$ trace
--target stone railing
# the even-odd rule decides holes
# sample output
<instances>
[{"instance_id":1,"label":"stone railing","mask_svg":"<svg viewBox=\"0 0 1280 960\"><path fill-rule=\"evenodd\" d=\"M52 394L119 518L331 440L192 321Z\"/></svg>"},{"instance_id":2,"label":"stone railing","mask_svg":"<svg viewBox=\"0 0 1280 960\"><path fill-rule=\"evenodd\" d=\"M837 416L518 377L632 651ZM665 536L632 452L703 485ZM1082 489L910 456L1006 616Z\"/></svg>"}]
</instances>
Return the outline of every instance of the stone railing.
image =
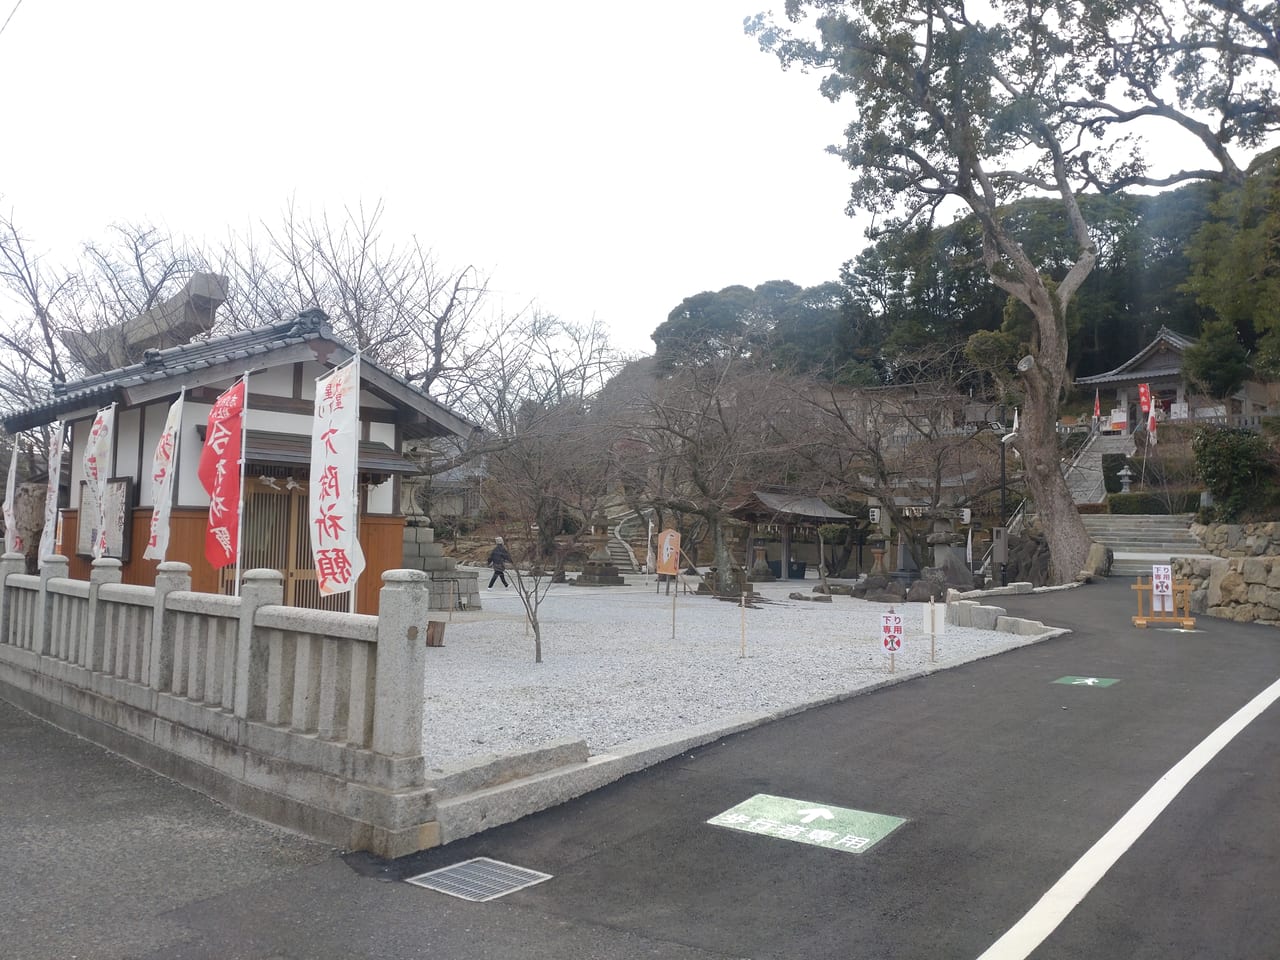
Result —
<instances>
[{"instance_id":1,"label":"stone railing","mask_svg":"<svg viewBox=\"0 0 1280 960\"><path fill-rule=\"evenodd\" d=\"M1192 588L1191 611L1240 622L1262 622L1280 626L1280 556L1252 556L1248 557L1188 557L1173 559L1173 573L1175 578L1189 581Z\"/></svg>"},{"instance_id":2,"label":"stone railing","mask_svg":"<svg viewBox=\"0 0 1280 960\"><path fill-rule=\"evenodd\" d=\"M393 570L384 574L379 618L282 606L282 577L274 570L246 571L240 598L191 592L187 564L161 563L154 587L123 585L119 560L95 560L89 582L67 579L67 558L49 558L39 576L25 575L23 556L10 553L0 559L0 697L243 811L348 849L365 849L389 858L439 844L439 829L421 755L426 624L450 615L429 609L429 577L421 571Z\"/></svg>"}]
</instances>

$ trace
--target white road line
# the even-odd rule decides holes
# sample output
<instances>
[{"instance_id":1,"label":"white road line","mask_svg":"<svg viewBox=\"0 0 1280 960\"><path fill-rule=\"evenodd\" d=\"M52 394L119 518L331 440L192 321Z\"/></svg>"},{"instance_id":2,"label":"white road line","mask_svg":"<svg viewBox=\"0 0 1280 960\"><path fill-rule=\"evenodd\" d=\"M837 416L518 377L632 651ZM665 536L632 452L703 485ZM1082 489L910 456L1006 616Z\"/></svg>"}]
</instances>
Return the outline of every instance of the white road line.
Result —
<instances>
[{"instance_id":1,"label":"white road line","mask_svg":"<svg viewBox=\"0 0 1280 960\"><path fill-rule=\"evenodd\" d=\"M1024 960L1050 935L1201 769L1251 722L1280 697L1280 680L1277 680L1224 722L1165 774L1067 871L1021 919L980 956L977 960Z\"/></svg>"}]
</instances>

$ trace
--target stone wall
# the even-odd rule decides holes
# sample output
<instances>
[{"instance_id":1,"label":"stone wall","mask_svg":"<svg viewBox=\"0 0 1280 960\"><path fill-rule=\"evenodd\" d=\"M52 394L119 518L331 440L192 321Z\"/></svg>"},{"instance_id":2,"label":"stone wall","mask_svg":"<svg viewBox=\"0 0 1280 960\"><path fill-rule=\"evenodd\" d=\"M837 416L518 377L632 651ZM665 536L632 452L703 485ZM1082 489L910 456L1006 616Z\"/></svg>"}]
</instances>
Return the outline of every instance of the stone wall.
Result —
<instances>
[{"instance_id":1,"label":"stone wall","mask_svg":"<svg viewBox=\"0 0 1280 960\"><path fill-rule=\"evenodd\" d=\"M1208 551L1218 557L1241 557L1280 556L1280 522L1274 522L1242 524L1192 524L1190 530Z\"/></svg>"},{"instance_id":2,"label":"stone wall","mask_svg":"<svg viewBox=\"0 0 1280 960\"><path fill-rule=\"evenodd\" d=\"M1198 557L1176 558L1173 562L1174 578L1190 581L1193 591L1191 599L1192 612L1242 622L1261 622L1280 627L1280 555L1237 557ZM1257 524L1262 527L1278 525L1274 524Z\"/></svg>"}]
</instances>

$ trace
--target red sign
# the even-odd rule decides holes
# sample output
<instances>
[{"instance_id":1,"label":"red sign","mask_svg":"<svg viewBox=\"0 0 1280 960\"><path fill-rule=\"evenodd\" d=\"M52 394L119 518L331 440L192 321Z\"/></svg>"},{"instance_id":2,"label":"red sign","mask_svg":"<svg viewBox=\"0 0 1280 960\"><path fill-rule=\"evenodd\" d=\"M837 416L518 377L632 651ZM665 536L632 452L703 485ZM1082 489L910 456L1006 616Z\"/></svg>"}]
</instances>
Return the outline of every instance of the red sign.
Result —
<instances>
[{"instance_id":1,"label":"red sign","mask_svg":"<svg viewBox=\"0 0 1280 960\"><path fill-rule=\"evenodd\" d=\"M1151 403L1150 389L1148 383L1143 383L1138 386L1139 392L1140 409L1142 413L1146 414L1150 411Z\"/></svg>"},{"instance_id":2,"label":"red sign","mask_svg":"<svg viewBox=\"0 0 1280 960\"><path fill-rule=\"evenodd\" d=\"M205 440L197 473L210 498L209 516L206 533L205 556L216 570L235 562L238 552L241 488L240 464L243 457L243 420L246 386L243 378L217 398L209 415Z\"/></svg>"}]
</instances>

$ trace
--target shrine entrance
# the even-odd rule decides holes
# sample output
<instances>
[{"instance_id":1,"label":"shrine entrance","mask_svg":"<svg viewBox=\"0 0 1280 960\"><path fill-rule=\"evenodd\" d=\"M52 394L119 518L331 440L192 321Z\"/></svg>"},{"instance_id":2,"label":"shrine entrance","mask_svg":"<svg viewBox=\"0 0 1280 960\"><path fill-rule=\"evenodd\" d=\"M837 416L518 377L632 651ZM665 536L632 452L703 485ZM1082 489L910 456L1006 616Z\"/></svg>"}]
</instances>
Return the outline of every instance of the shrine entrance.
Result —
<instances>
[{"instance_id":1,"label":"shrine entrance","mask_svg":"<svg viewBox=\"0 0 1280 960\"><path fill-rule=\"evenodd\" d=\"M278 570L283 575L284 605L344 612L349 609L350 599L346 593L324 597L320 595L312 555L308 522L309 506L306 485L288 477L248 476L246 482L244 522L241 543L243 569L266 568ZM222 593L234 594L235 567L222 569Z\"/></svg>"}]
</instances>

